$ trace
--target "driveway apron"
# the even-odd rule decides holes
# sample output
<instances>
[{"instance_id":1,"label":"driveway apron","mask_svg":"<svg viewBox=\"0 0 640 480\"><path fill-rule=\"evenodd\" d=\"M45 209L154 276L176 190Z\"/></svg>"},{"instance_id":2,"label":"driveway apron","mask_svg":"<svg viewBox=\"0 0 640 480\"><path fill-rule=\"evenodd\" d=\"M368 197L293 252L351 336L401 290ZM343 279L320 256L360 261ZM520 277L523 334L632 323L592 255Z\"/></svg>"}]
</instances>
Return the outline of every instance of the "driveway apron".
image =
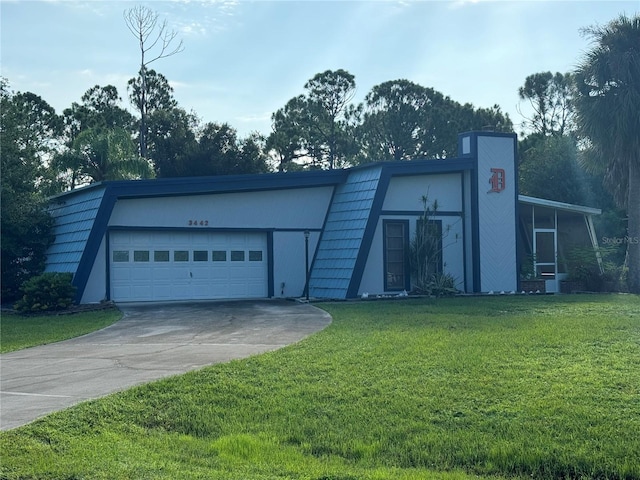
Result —
<instances>
[{"instance_id":1,"label":"driveway apron","mask_svg":"<svg viewBox=\"0 0 640 480\"><path fill-rule=\"evenodd\" d=\"M0 355L0 429L5 430L21 426L49 413L64 409L85 400L96 398L140 384L214 364L274 350L298 341L328 325L332 319L327 313L313 306L290 301L270 300L264 301L212 302L192 304L132 304L119 306L124 315L120 321L102 330L70 340Z\"/></svg>"}]
</instances>

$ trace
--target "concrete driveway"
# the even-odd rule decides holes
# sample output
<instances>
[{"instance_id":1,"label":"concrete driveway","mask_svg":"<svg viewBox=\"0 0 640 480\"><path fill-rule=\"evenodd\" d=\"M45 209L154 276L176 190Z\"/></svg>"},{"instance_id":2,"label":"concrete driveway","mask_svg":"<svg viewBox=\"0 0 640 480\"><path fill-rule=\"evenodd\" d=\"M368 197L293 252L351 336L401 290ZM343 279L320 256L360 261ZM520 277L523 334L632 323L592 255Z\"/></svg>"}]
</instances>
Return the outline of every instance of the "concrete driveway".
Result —
<instances>
[{"instance_id":1,"label":"concrete driveway","mask_svg":"<svg viewBox=\"0 0 640 480\"><path fill-rule=\"evenodd\" d=\"M213 364L246 357L279 348L298 341L328 325L332 319L327 313L313 306L289 301L262 301L212 302L193 304L145 304L119 306L125 315L119 322L102 330L67 341L0 355L0 429L5 430L21 426L49 413L60 410L81 402L164 377L179 374Z\"/></svg>"}]
</instances>

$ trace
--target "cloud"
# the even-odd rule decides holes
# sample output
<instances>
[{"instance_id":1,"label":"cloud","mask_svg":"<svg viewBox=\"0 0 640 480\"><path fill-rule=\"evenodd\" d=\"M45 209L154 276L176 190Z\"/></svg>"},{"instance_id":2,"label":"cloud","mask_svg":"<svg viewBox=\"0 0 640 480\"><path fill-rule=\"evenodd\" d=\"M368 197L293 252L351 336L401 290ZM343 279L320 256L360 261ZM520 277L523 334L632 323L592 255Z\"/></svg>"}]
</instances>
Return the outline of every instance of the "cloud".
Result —
<instances>
[{"instance_id":1,"label":"cloud","mask_svg":"<svg viewBox=\"0 0 640 480\"><path fill-rule=\"evenodd\" d=\"M181 33L186 36L201 35L205 35L208 31L207 27L202 23L197 21L193 21L189 23L184 23L176 22L177 30Z\"/></svg>"},{"instance_id":2,"label":"cloud","mask_svg":"<svg viewBox=\"0 0 640 480\"><path fill-rule=\"evenodd\" d=\"M468 5L478 4L479 3L489 1L491 0L455 0L450 2L449 1L448 5L450 9L457 9L462 8Z\"/></svg>"},{"instance_id":3,"label":"cloud","mask_svg":"<svg viewBox=\"0 0 640 480\"><path fill-rule=\"evenodd\" d=\"M252 122L260 122L269 121L271 118L271 112L265 112L263 113L250 113L246 115L236 116L235 119L241 122L251 123Z\"/></svg>"},{"instance_id":4,"label":"cloud","mask_svg":"<svg viewBox=\"0 0 640 480\"><path fill-rule=\"evenodd\" d=\"M170 79L169 84L172 88L177 89L179 88L186 89L193 87L193 85L186 82L183 82L171 80Z\"/></svg>"},{"instance_id":5,"label":"cloud","mask_svg":"<svg viewBox=\"0 0 640 480\"><path fill-rule=\"evenodd\" d=\"M230 27L229 19L238 15L238 9L241 3L237 0L216 0L206 1L174 0L172 3L174 7L167 15L171 17L171 24L183 35L187 37L192 36L205 36L211 33L219 33L228 30ZM193 20L194 12L198 12L197 16L197 20ZM175 11L178 8L180 9L180 14ZM182 16L183 12L187 16Z\"/></svg>"}]
</instances>

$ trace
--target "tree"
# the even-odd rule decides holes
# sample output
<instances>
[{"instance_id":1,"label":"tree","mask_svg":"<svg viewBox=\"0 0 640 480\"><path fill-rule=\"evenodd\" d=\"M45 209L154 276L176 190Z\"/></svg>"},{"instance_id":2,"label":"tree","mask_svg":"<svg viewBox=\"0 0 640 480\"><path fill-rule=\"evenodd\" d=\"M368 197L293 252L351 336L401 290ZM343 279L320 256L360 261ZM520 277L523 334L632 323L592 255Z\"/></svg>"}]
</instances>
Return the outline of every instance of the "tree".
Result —
<instances>
[{"instance_id":1,"label":"tree","mask_svg":"<svg viewBox=\"0 0 640 480\"><path fill-rule=\"evenodd\" d=\"M177 35L176 31L169 30L166 20L160 23L157 13L144 6L137 6L123 12L125 22L129 30L138 41L141 56L139 72L140 82L140 92L139 102L135 105L140 106L139 111L141 115L139 133L140 156L146 158L147 154L146 137L147 103L146 98L148 90L147 83L148 65L160 59L172 56L184 50L181 39L176 47L171 46Z\"/></svg>"},{"instance_id":2,"label":"tree","mask_svg":"<svg viewBox=\"0 0 640 480\"><path fill-rule=\"evenodd\" d=\"M330 169L335 168L338 160L345 157L347 153L345 148L348 143L345 138L344 132L345 126L345 113L349 104L354 97L356 88L354 75L342 69L334 71L329 70L317 74L303 86L307 91L310 130L310 150L316 158L325 161Z\"/></svg>"},{"instance_id":3,"label":"tree","mask_svg":"<svg viewBox=\"0 0 640 480\"><path fill-rule=\"evenodd\" d=\"M133 126L133 117L128 111L120 106L122 100L115 86L111 85L103 86L96 85L84 93L81 99L82 103L73 102L71 106L63 111L63 119L65 126L68 144L72 143L81 131L90 128L98 129L107 128L122 128L126 130L131 130Z\"/></svg>"},{"instance_id":4,"label":"tree","mask_svg":"<svg viewBox=\"0 0 640 480\"><path fill-rule=\"evenodd\" d=\"M294 160L303 158L307 160L307 167L332 169L347 164L354 151L354 138L349 133L349 105L355 94L355 77L345 70L340 69L335 71L329 70L317 74L303 85L307 93L291 98L284 107L272 115L272 132L267 141L267 147L278 159L280 172L290 168Z\"/></svg>"},{"instance_id":5,"label":"tree","mask_svg":"<svg viewBox=\"0 0 640 480\"><path fill-rule=\"evenodd\" d=\"M45 253L53 238L51 234L52 220L45 208L45 201L42 191L43 178L46 174L43 161L51 154L52 145L60 131L60 121L52 107L34 93L10 93L6 80L1 80L0 85L0 149L2 153L0 193L0 228L2 232L1 253L1 294L3 302L15 300L19 294L19 287L29 278L43 272L45 260Z\"/></svg>"},{"instance_id":6,"label":"tree","mask_svg":"<svg viewBox=\"0 0 640 480\"><path fill-rule=\"evenodd\" d=\"M196 132L198 127L198 119L194 113L189 113L178 107L168 109L159 109L152 112L148 118L148 155L154 166L156 177L176 177L189 176L195 174L190 171L189 158L193 153L197 146Z\"/></svg>"},{"instance_id":7,"label":"tree","mask_svg":"<svg viewBox=\"0 0 640 480\"><path fill-rule=\"evenodd\" d=\"M571 136L563 136L540 137L536 142L521 154L522 158L519 170L519 192L522 194L557 201L575 204L587 204L587 194L585 190L587 182L586 173L581 169L577 158L578 152L575 141Z\"/></svg>"},{"instance_id":8,"label":"tree","mask_svg":"<svg viewBox=\"0 0 640 480\"><path fill-rule=\"evenodd\" d=\"M119 127L113 128L90 128L81 132L73 143L72 148L55 158L59 169L66 167L72 171L73 179L71 184L98 182L108 180L115 180L149 178L153 176L153 171L149 162L137 154L136 147L130 136L129 132Z\"/></svg>"},{"instance_id":9,"label":"tree","mask_svg":"<svg viewBox=\"0 0 640 480\"><path fill-rule=\"evenodd\" d=\"M563 202L580 204L587 203L586 188L587 174L581 167L578 160L578 151L576 143L573 100L575 89L574 75L570 73L560 73L542 72L527 76L524 85L519 88L518 93L521 100L528 101L533 111L532 117L524 117L523 125L528 131L528 135L519 142L519 191L524 194Z\"/></svg>"},{"instance_id":10,"label":"tree","mask_svg":"<svg viewBox=\"0 0 640 480\"><path fill-rule=\"evenodd\" d=\"M65 189L72 189L80 184L91 180L82 169L83 163L82 156L77 155L74 151L74 143L80 134L88 130L99 132L117 129L133 132L134 122L133 116L125 109L121 107L122 100L116 88L112 85L102 86L96 85L84 93L80 103L73 102L70 108L64 109L62 118L65 128L65 149L56 155L52 164L52 170Z\"/></svg>"},{"instance_id":11,"label":"tree","mask_svg":"<svg viewBox=\"0 0 640 480\"><path fill-rule=\"evenodd\" d=\"M248 173L265 173L269 171L268 164L269 158L267 154L266 138L257 132L253 132L248 137L241 139L238 145L240 150L238 164L241 169Z\"/></svg>"},{"instance_id":12,"label":"tree","mask_svg":"<svg viewBox=\"0 0 640 480\"><path fill-rule=\"evenodd\" d=\"M12 126L18 129L19 143L18 147L23 154L32 156L41 162L45 162L50 154L59 146L62 123L60 117L55 113L55 109L39 96L30 92L10 94L3 85L2 97L9 109L7 113L15 122Z\"/></svg>"},{"instance_id":13,"label":"tree","mask_svg":"<svg viewBox=\"0 0 640 480\"><path fill-rule=\"evenodd\" d=\"M140 73L137 77L130 79L127 86L131 103L134 105L135 109L146 117L157 110L169 110L177 107L177 102L173 96L173 89L170 85L166 77L152 69L148 70L145 69L144 74ZM143 89L143 80L145 86Z\"/></svg>"},{"instance_id":14,"label":"tree","mask_svg":"<svg viewBox=\"0 0 640 480\"><path fill-rule=\"evenodd\" d=\"M293 98L287 102L286 106L276 111L272 116L272 131L267 139L266 148L268 152L273 152L277 158L278 166L278 171L282 172L290 169L294 161L307 155L305 147L308 127L306 111L306 101L303 95Z\"/></svg>"},{"instance_id":15,"label":"tree","mask_svg":"<svg viewBox=\"0 0 640 480\"><path fill-rule=\"evenodd\" d=\"M489 126L493 129L511 131L512 124L508 116L503 114L498 106L487 109L476 109L470 104L461 105L441 93L406 80L394 80L377 85L368 93L362 106L362 121L358 130L358 136L362 148L361 161L377 161L386 159L401 160L408 160L420 157L441 158L455 156L457 152L457 135L462 131L481 129Z\"/></svg>"},{"instance_id":16,"label":"tree","mask_svg":"<svg viewBox=\"0 0 640 480\"><path fill-rule=\"evenodd\" d=\"M570 132L574 127L574 110L572 105L574 90L574 77L572 73L559 73L543 72L530 75L525 79L525 84L517 90L521 101L528 100L533 110L532 118L525 118L524 126L534 134L547 135L564 135Z\"/></svg>"},{"instance_id":17,"label":"tree","mask_svg":"<svg viewBox=\"0 0 640 480\"><path fill-rule=\"evenodd\" d=\"M471 118L463 121L459 122L459 128L456 133L471 130L488 130L502 132L513 132L513 124L507 113L502 112L500 106L496 105L489 108L475 108L469 104L465 104L462 108L471 109Z\"/></svg>"},{"instance_id":18,"label":"tree","mask_svg":"<svg viewBox=\"0 0 640 480\"><path fill-rule=\"evenodd\" d=\"M640 294L640 134L640 42L640 16L631 17L621 16L603 26L594 26L584 29L584 33L594 41L594 45L583 57L576 71L577 94L575 100L577 122L580 133L586 137L587 145L593 156L606 166L605 182L614 193L619 205L626 207L628 216L628 237L627 246L628 268L628 285L631 292Z\"/></svg>"},{"instance_id":19,"label":"tree","mask_svg":"<svg viewBox=\"0 0 640 480\"><path fill-rule=\"evenodd\" d=\"M263 138L255 134L250 136L245 140L239 141L237 137L237 131L228 124L207 123L203 128L195 152L189 159L189 175L200 176L263 173L267 171L267 157L264 151L265 142Z\"/></svg>"},{"instance_id":20,"label":"tree","mask_svg":"<svg viewBox=\"0 0 640 480\"><path fill-rule=\"evenodd\" d=\"M388 159L399 160L407 160L420 156L439 157L447 150L443 143L444 131L451 116L453 103L441 93L406 80L387 81L375 87L366 95L363 107L363 116L361 128L359 129L364 158L369 161L376 161Z\"/></svg>"},{"instance_id":21,"label":"tree","mask_svg":"<svg viewBox=\"0 0 640 480\"><path fill-rule=\"evenodd\" d=\"M139 146L140 156L147 159L148 153L148 142L149 116L159 110L170 110L177 107L177 103L173 97L173 89L166 78L161 74L152 69L148 70L143 66L137 76L129 80L127 88L129 93L129 97L131 102L140 114L139 129Z\"/></svg>"},{"instance_id":22,"label":"tree","mask_svg":"<svg viewBox=\"0 0 640 480\"><path fill-rule=\"evenodd\" d=\"M267 141L268 148L277 158L280 172L290 168L295 160L308 159L307 168L335 168L351 164L391 159L406 160L422 157L439 158L455 156L458 146L458 132L488 127L501 131L512 131L513 127L510 118L497 107L475 109L471 104L462 105L436 91L402 79L383 83L374 87L367 95L364 102L358 105L351 104L355 91L354 76L343 70L327 71L316 75L304 85L307 93L293 98L272 116L272 132Z\"/></svg>"}]
</instances>

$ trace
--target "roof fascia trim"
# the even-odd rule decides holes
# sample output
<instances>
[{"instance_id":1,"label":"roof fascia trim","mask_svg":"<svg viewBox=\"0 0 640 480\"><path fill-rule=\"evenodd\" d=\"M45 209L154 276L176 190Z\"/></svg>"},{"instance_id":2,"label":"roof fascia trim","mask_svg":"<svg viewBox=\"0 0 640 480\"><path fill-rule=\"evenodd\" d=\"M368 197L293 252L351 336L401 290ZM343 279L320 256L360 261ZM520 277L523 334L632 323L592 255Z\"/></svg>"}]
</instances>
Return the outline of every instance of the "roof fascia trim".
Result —
<instances>
[{"instance_id":1,"label":"roof fascia trim","mask_svg":"<svg viewBox=\"0 0 640 480\"><path fill-rule=\"evenodd\" d=\"M598 215L602 213L601 209L579 205L561 202L522 195L518 195L518 201L522 203L537 206L542 206L572 212L585 214Z\"/></svg>"}]
</instances>

